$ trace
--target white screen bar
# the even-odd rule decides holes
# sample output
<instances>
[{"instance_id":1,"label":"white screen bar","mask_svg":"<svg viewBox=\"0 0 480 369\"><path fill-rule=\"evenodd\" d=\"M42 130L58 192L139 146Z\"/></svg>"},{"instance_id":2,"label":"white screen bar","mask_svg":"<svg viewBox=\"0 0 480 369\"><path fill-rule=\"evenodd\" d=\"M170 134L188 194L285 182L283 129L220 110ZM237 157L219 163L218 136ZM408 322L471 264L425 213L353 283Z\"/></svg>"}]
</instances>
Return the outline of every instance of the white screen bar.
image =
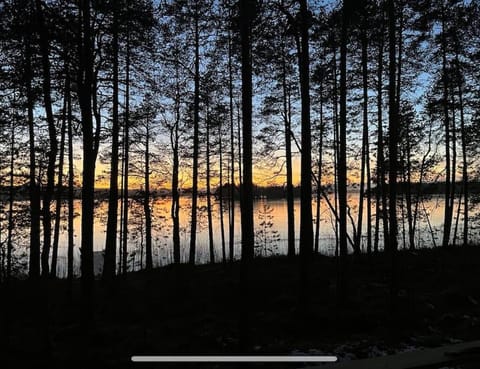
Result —
<instances>
[{"instance_id":1,"label":"white screen bar","mask_svg":"<svg viewBox=\"0 0 480 369\"><path fill-rule=\"evenodd\" d=\"M337 356L318 356L314 355L296 356L289 356L285 355L281 356L217 356L187 356L183 355L175 356L170 356L167 355L163 356L132 356L131 359L134 362L337 362Z\"/></svg>"}]
</instances>

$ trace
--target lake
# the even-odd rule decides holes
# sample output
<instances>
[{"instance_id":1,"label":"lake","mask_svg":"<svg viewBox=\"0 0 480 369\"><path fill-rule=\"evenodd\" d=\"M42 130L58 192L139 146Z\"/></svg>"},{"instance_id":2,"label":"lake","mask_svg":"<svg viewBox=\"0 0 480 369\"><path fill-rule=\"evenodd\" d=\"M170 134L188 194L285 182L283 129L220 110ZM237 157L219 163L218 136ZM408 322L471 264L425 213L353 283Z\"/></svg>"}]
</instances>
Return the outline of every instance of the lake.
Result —
<instances>
[{"instance_id":1,"label":"lake","mask_svg":"<svg viewBox=\"0 0 480 369\"><path fill-rule=\"evenodd\" d=\"M256 242L256 254L264 256L287 254L287 202L283 199L258 199L254 203ZM167 198L155 198L152 203L152 237L154 266L170 264L173 258L172 243L172 222L170 216L171 199ZM419 207L419 216L417 224L416 247L430 247L441 244L443 221L443 196L433 195L423 199ZM145 266L144 247L144 227L143 204L131 198L129 204L129 231L128 236L129 270L137 270ZM97 274L101 272L105 242L108 203L104 201L96 201L94 232L95 270ZM335 255L335 218L323 198L321 202L319 249L322 254ZM209 263L209 256L206 197L199 197L196 263ZM189 253L190 207L190 197L183 195L180 199L180 224L181 258L182 262L187 262ZM59 245L58 276L65 277L67 272L66 264L67 246L67 203L62 206L62 216ZM75 240L74 257L74 271L78 276L80 267L81 221L81 201L76 199L74 205L76 215L74 219ZM222 250L219 201L213 201L213 233L216 261L221 261ZM24 245L28 244L28 222L23 221L23 225L15 227L14 234L15 253L19 258L27 253ZM480 238L479 232L477 228L479 212L477 202L470 207L470 242L474 242ZM240 209L238 201L235 208L235 248L234 257L239 259L241 240ZM408 247L407 222L402 222L402 206L399 206L399 247ZM351 192L349 196L350 212L356 223L358 211L358 193ZM295 213L295 229L296 245L298 251L300 203L299 199L295 199L294 205ZM224 229L227 259L229 257L228 250L229 231L228 222L228 204L224 204ZM457 235L457 244L461 243L460 239L463 232L463 215L460 211ZM366 209L364 209L362 244L362 248L366 249ZM458 202L458 198L455 205L452 232L452 239L454 234ZM372 208L372 228L375 224L375 204ZM316 202L311 205L315 222ZM349 219L348 230L352 235L352 225ZM2 227L6 227L5 215L2 219ZM383 237L380 231L380 249ZM22 206L29 204L22 202Z\"/></svg>"}]
</instances>

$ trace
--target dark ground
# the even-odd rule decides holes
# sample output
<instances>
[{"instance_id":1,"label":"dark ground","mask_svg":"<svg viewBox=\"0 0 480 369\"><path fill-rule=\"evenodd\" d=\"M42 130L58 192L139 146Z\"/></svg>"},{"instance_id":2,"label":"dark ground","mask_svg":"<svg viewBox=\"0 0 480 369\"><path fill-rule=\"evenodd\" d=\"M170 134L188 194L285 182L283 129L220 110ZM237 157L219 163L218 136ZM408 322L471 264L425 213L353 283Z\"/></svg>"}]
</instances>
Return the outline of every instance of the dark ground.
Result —
<instances>
[{"instance_id":1,"label":"dark ground","mask_svg":"<svg viewBox=\"0 0 480 369\"><path fill-rule=\"evenodd\" d=\"M312 260L309 309L298 309L298 259L292 260L282 257L255 260L251 270L251 335L253 352L261 354L288 354L295 351L318 354L333 354L346 359L361 358L417 348L438 346L460 340L480 339L480 247L441 248L399 253L399 296L393 319L389 309L388 288L390 260L387 255L381 254L350 259L348 308L336 308L336 262L334 258L318 256ZM5 368L33 367L38 368L113 368L128 367L149 368L154 366L130 363L130 356L142 354L233 354L238 352L239 310L238 286L239 262L232 265L166 267L149 272L137 272L117 280L111 293L99 280L95 287L94 320L90 326L83 323L79 281L75 281L72 300L68 298L66 281L50 280L33 286L27 281L12 281L9 293L5 286L1 286L2 337L0 367ZM194 364L170 366L163 364L154 367L194 368ZM283 366L270 364L261 367L278 368ZM202 365L202 368L227 366Z\"/></svg>"}]
</instances>

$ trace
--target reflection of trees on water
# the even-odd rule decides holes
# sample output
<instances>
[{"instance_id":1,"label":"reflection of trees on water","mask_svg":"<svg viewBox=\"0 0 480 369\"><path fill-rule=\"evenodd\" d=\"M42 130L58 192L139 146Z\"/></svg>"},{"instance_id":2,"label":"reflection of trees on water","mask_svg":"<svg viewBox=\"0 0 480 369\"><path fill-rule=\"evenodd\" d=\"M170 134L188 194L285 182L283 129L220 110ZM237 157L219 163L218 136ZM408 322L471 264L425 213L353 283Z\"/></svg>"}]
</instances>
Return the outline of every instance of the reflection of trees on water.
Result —
<instances>
[{"instance_id":1,"label":"reflection of trees on water","mask_svg":"<svg viewBox=\"0 0 480 369\"><path fill-rule=\"evenodd\" d=\"M287 255L287 208L285 200L267 200L263 199L254 203L255 218L256 252L258 256L269 256L273 254ZM170 211L171 199L167 197L160 197L152 200L152 247L154 267L165 265L173 262L173 249L172 236L173 226ZM415 242L418 247L431 247L440 244L443 225L443 197L434 195L423 197L419 203L415 236ZM129 203L128 256L128 270L139 270L145 267L145 224L143 203L140 199L132 198ZM28 264L29 214L28 202L16 201L13 214L15 226L12 230L13 256L13 271L16 276L27 271ZM97 272L102 268L103 252L105 241L108 205L106 201L95 201L95 263ZM335 228L335 217L324 203L320 217L321 223L319 239L320 253L334 256L336 247ZM197 214L197 262L205 264L209 260L206 198L200 196ZM191 209L189 198L180 197L180 228L181 262L188 262L188 251ZM62 202L57 272L59 277L65 277L67 273L67 202ZM3 278L5 274L8 216L7 205L4 200L1 205L3 210L0 215L0 272ZM469 235L473 242L480 239L480 211L480 196L471 196L469 205L471 221ZM76 200L74 224L75 231L74 274L79 276L80 254L80 200ZM220 214L218 201L213 201L213 234L215 241L215 254L217 261L222 254L220 238ZM408 238L403 230L406 226L405 213L399 203L399 248L408 248ZM237 205L234 243L235 247L235 259L240 256L241 235L239 209ZM357 215L358 207L352 195L349 204L353 218ZM361 248L366 250L366 228L362 229ZM295 213L300 212L298 199L295 203ZM458 245L462 237L459 230L456 235ZM224 203L224 217L229 215L227 207ZM372 216L375 216L375 203L372 207ZM464 215L460 211L460 225ZM455 202L455 215L459 202ZM229 227L225 227L227 240ZM452 243L456 233L452 231ZM299 227L297 218L296 230ZM298 248L298 238L296 242Z\"/></svg>"}]
</instances>

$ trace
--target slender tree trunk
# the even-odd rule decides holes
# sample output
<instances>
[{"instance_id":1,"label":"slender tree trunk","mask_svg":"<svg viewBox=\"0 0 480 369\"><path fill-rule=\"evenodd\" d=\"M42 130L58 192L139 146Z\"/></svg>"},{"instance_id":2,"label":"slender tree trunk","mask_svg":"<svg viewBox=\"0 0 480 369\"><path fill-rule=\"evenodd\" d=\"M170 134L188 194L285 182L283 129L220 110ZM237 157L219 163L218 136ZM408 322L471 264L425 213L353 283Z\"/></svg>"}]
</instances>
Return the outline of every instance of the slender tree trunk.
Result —
<instances>
[{"instance_id":1,"label":"slender tree trunk","mask_svg":"<svg viewBox=\"0 0 480 369\"><path fill-rule=\"evenodd\" d=\"M206 111L207 109L206 130L206 174L207 208L208 227L209 241L209 247L210 263L213 264L215 263L215 255L213 233L212 211L211 196L210 171L210 129L209 108L207 102Z\"/></svg>"},{"instance_id":2,"label":"slender tree trunk","mask_svg":"<svg viewBox=\"0 0 480 369\"><path fill-rule=\"evenodd\" d=\"M229 28L228 35L228 43L229 51L228 57L229 83L229 108L230 130L230 178L229 195L230 199L229 228L229 260L232 264L234 257L234 247L235 225L235 153L234 130L233 91L233 78L232 55L232 46L231 33Z\"/></svg>"},{"instance_id":3,"label":"slender tree trunk","mask_svg":"<svg viewBox=\"0 0 480 369\"><path fill-rule=\"evenodd\" d=\"M225 237L224 218L223 214L224 210L223 205L224 207L223 200L224 202L223 189L223 156L222 151L223 153L222 138L222 123L221 120L218 127L219 143L219 201L220 223L221 240L222 248L222 261L225 265L226 261L226 248Z\"/></svg>"},{"instance_id":4,"label":"slender tree trunk","mask_svg":"<svg viewBox=\"0 0 480 369\"><path fill-rule=\"evenodd\" d=\"M67 94L70 93L68 85L69 85L68 71L66 71L65 92L62 116L62 121L60 137L60 144L58 180L56 196L55 221L54 230L50 276L54 279L57 275L58 246L59 243L60 229L63 188L63 168L64 164L65 142L67 111Z\"/></svg>"},{"instance_id":5,"label":"slender tree trunk","mask_svg":"<svg viewBox=\"0 0 480 369\"><path fill-rule=\"evenodd\" d=\"M37 279L40 275L40 193L36 178L35 138L33 109L34 111L34 99L32 90L32 86L31 47L28 34L25 38L25 83L27 99L27 113L29 137L29 182L30 220L30 245L29 268L29 279Z\"/></svg>"},{"instance_id":6,"label":"slender tree trunk","mask_svg":"<svg viewBox=\"0 0 480 369\"><path fill-rule=\"evenodd\" d=\"M43 77L42 80L42 87L45 111L48 125L49 144L47 174L47 185L43 195L43 227L44 243L41 257L42 261L42 276L48 276L49 270L49 258L51 242L51 215L50 206L54 191L55 171L55 166L57 151L57 140L55 124L53 114L51 96L51 78L50 71L49 48L48 32L46 28L43 13L41 0L35 0L36 12L36 17L39 30L39 35Z\"/></svg>"},{"instance_id":7,"label":"slender tree trunk","mask_svg":"<svg viewBox=\"0 0 480 369\"><path fill-rule=\"evenodd\" d=\"M78 81L79 91L78 95L81 112L83 139L83 163L82 186L82 210L81 233L81 271L82 277L81 282L84 307L83 311L85 319L88 321L92 319L92 311L94 280L93 260L94 230L94 199L95 165L96 159L94 145L93 125L92 114L92 94L95 93L92 89L93 75L93 44L91 32L90 15L90 0L82 0L80 4L81 8L81 32L83 36L80 40L80 73L78 73Z\"/></svg>"},{"instance_id":8,"label":"slender tree trunk","mask_svg":"<svg viewBox=\"0 0 480 369\"><path fill-rule=\"evenodd\" d=\"M73 151L73 142L72 111L71 96L69 92L67 96L67 121L68 149L68 160L69 164L68 175L68 226L67 261L67 270L68 288L70 296L72 295L73 275L73 262L74 240L74 174Z\"/></svg>"},{"instance_id":9,"label":"slender tree trunk","mask_svg":"<svg viewBox=\"0 0 480 369\"><path fill-rule=\"evenodd\" d=\"M143 268L144 248L144 231L143 220L143 216L141 216L140 223L140 256L139 269L136 270L142 270ZM134 260L133 264L135 267L135 261L136 253L134 256Z\"/></svg>"},{"instance_id":10,"label":"slender tree trunk","mask_svg":"<svg viewBox=\"0 0 480 369\"><path fill-rule=\"evenodd\" d=\"M361 154L361 172L360 177L359 200L358 217L355 235L354 250L355 255L359 255L361 252L361 242L363 222L363 207L364 203L365 183L365 160L366 152L365 148L366 144L366 140L365 136L367 135L368 125L367 128L364 124L363 130L364 130L363 134Z\"/></svg>"},{"instance_id":11,"label":"slender tree trunk","mask_svg":"<svg viewBox=\"0 0 480 369\"><path fill-rule=\"evenodd\" d=\"M114 2L112 46L113 61L112 70L113 68L112 113L112 136L111 159L109 194L108 214L103 273L103 280L111 280L115 275L117 239L118 211L118 200L119 196L118 187L119 165L119 136L120 132L119 117L119 85L118 76L119 56L118 23L118 3Z\"/></svg>"},{"instance_id":12,"label":"slender tree trunk","mask_svg":"<svg viewBox=\"0 0 480 369\"><path fill-rule=\"evenodd\" d=\"M347 57L347 11L345 1L343 5L341 30L340 53L340 109L339 132L339 144L337 169L338 183L339 213L339 246L340 252L338 276L338 287L337 296L339 306L345 306L347 295L347 278L346 274L348 249L347 248L347 175L346 152L346 122L347 124L346 97L347 93L346 80L347 67L346 63Z\"/></svg>"},{"instance_id":13,"label":"slender tree trunk","mask_svg":"<svg viewBox=\"0 0 480 369\"><path fill-rule=\"evenodd\" d=\"M124 224L123 219L125 203L124 200L125 196L124 195L124 187L125 179L124 181L125 173L125 140L123 139L121 150L122 150L122 155L120 175L120 195L121 199L120 204L120 223L119 236L118 240L119 244L118 251L119 251L118 262L118 274L124 274L123 267L123 238L124 230L123 226ZM125 127L123 127L123 138L125 138Z\"/></svg>"},{"instance_id":14,"label":"slender tree trunk","mask_svg":"<svg viewBox=\"0 0 480 369\"><path fill-rule=\"evenodd\" d=\"M130 41L129 43L130 37L128 29L127 32L126 59L125 69L126 68L125 105L124 138L124 174L123 181L124 179L123 188L123 215L122 219L123 223L122 258L122 269L124 274L126 274L128 270L128 237L129 229L128 231L129 208L129 162L130 140L130 134L129 129L130 123L129 119L130 111Z\"/></svg>"},{"instance_id":15,"label":"slender tree trunk","mask_svg":"<svg viewBox=\"0 0 480 369\"><path fill-rule=\"evenodd\" d=\"M406 146L406 177L404 181L406 184L406 188L403 195L405 197L407 218L408 227L409 247L410 251L415 249L415 231L413 225L413 212L412 205L411 182L411 149L410 140L407 139ZM400 4L398 12L399 23L398 48L397 78L396 92L397 108L397 114L398 116L401 104L401 83L403 55L403 31L404 25L403 6ZM410 134L410 123L407 119L407 125L406 129L408 138ZM403 212L402 214L402 221L404 222ZM403 235L405 239L405 231Z\"/></svg>"},{"instance_id":16,"label":"slender tree trunk","mask_svg":"<svg viewBox=\"0 0 480 369\"><path fill-rule=\"evenodd\" d=\"M371 192L372 194L371 185L371 177L370 154L370 150L369 139L367 135L366 148L366 179L367 191L366 195L367 199L367 220L366 218L367 224L367 253L370 254L372 250L372 203Z\"/></svg>"},{"instance_id":17,"label":"slender tree trunk","mask_svg":"<svg viewBox=\"0 0 480 369\"><path fill-rule=\"evenodd\" d=\"M290 92L287 85L286 71L286 61L284 56L282 62L282 80L284 129L286 164L287 200L288 248L288 256L291 257L295 256L295 232L294 209L293 180L291 138L291 130L290 101Z\"/></svg>"},{"instance_id":18,"label":"slender tree trunk","mask_svg":"<svg viewBox=\"0 0 480 369\"><path fill-rule=\"evenodd\" d=\"M193 162L192 185L192 205L190 239L190 245L189 264L195 265L196 251L197 214L198 182L198 168L199 146L199 100L200 90L199 51L199 16L198 3L195 3L195 10L194 21L195 33L194 37L195 47L195 58L194 62L195 66L194 83L194 113L193 122L194 126L193 149Z\"/></svg>"},{"instance_id":19,"label":"slender tree trunk","mask_svg":"<svg viewBox=\"0 0 480 369\"><path fill-rule=\"evenodd\" d=\"M178 167L179 163L178 146L178 124L175 128L176 132L174 140L173 159L172 188L172 204L171 215L173 222L173 241L174 263L179 265L180 261L180 231L179 210L180 206L179 201L178 179L179 173Z\"/></svg>"},{"instance_id":20,"label":"slender tree trunk","mask_svg":"<svg viewBox=\"0 0 480 369\"><path fill-rule=\"evenodd\" d=\"M12 119L10 125L11 123L10 136L11 134L10 145L10 154L9 177L8 214L7 244L7 253L6 258L7 260L6 277L7 282L10 281L12 274L12 261L13 245L14 211L14 175L15 153L15 128L16 130L15 123L16 119Z\"/></svg>"},{"instance_id":21,"label":"slender tree trunk","mask_svg":"<svg viewBox=\"0 0 480 369\"><path fill-rule=\"evenodd\" d=\"M176 88L175 109L175 124L172 130L171 137L171 145L173 152L172 184L172 197L171 216L173 224L173 255L175 264L179 264L181 260L180 249L180 228L179 211L180 207L179 198L179 136L180 110L180 101L178 79L179 81L178 68L176 68L176 80L177 84Z\"/></svg>"},{"instance_id":22,"label":"slender tree trunk","mask_svg":"<svg viewBox=\"0 0 480 369\"><path fill-rule=\"evenodd\" d=\"M145 165L144 180L145 185L144 200L145 226L145 245L146 267L147 270L151 270L153 267L152 240L152 220L150 204L150 137L150 131L149 122L146 122L145 152L144 165Z\"/></svg>"},{"instance_id":23,"label":"slender tree trunk","mask_svg":"<svg viewBox=\"0 0 480 369\"><path fill-rule=\"evenodd\" d=\"M335 44L332 48L333 56L332 64L333 68L333 100L333 133L334 169L334 212L337 216L335 218L335 225L334 229L335 235L335 256L337 259L337 268L339 265L339 218L338 186L338 176L339 132L339 110L338 103L339 101L337 92L338 90L337 65L337 47ZM338 273L337 278L341 277ZM333 35L333 39L335 40L335 35Z\"/></svg>"},{"instance_id":24,"label":"slender tree trunk","mask_svg":"<svg viewBox=\"0 0 480 369\"><path fill-rule=\"evenodd\" d=\"M450 194L451 192L451 170L450 147L450 127L448 103L448 90L447 71L446 42L445 13L444 9L442 7L442 39L441 43L442 53L442 69L443 91L444 124L445 126L445 190L444 221L444 225L442 245L447 247L450 239L451 223Z\"/></svg>"},{"instance_id":25,"label":"slender tree trunk","mask_svg":"<svg viewBox=\"0 0 480 369\"><path fill-rule=\"evenodd\" d=\"M372 228L371 224L372 218L371 209L372 211L371 196L371 179L370 156L369 131L368 112L368 58L368 43L367 32L364 27L362 30L362 68L363 102L363 129L364 151L366 178L366 189L367 217L366 221L367 233L367 253L370 254L372 250Z\"/></svg>"},{"instance_id":26,"label":"slender tree trunk","mask_svg":"<svg viewBox=\"0 0 480 369\"><path fill-rule=\"evenodd\" d=\"M323 90L323 84L321 80L320 85L320 126L319 133L320 137L319 139L317 168L318 172L318 179L316 195L316 206L315 239L314 250L315 254L319 254L320 227L321 217L321 204L322 182L322 165L323 143L324 126L323 117L323 98L322 94Z\"/></svg>"},{"instance_id":27,"label":"slender tree trunk","mask_svg":"<svg viewBox=\"0 0 480 369\"><path fill-rule=\"evenodd\" d=\"M388 241L389 237L388 226L388 218L387 203L385 166L383 124L383 53L384 49L383 28L382 28L379 49L377 79L377 119L378 123L377 156L377 178L376 201L376 229L374 247L375 252L378 252L379 234L379 227L380 217L382 218L383 230L383 244L385 251L388 247Z\"/></svg>"},{"instance_id":28,"label":"slender tree trunk","mask_svg":"<svg viewBox=\"0 0 480 369\"><path fill-rule=\"evenodd\" d=\"M402 247L405 251L406 247L406 241L407 231L405 225L405 212L406 214L405 207L405 194L403 191L400 196L401 197L400 201L401 217L401 221L402 229L401 233L402 241ZM403 176L403 180L405 183L405 173Z\"/></svg>"},{"instance_id":29,"label":"slender tree trunk","mask_svg":"<svg viewBox=\"0 0 480 369\"><path fill-rule=\"evenodd\" d=\"M457 73L459 104L460 113L461 135L462 157L463 164L462 169L462 182L464 201L463 205L464 211L463 243L464 247L469 244L468 240L469 220L469 194L468 171L467 151L465 121L464 114L463 91L463 85L460 73L460 69L458 59L458 52L456 56L457 66Z\"/></svg>"},{"instance_id":30,"label":"slender tree trunk","mask_svg":"<svg viewBox=\"0 0 480 369\"><path fill-rule=\"evenodd\" d=\"M458 200L457 213L456 211L455 223L453 239L452 243L453 247L455 247L457 238L459 222L460 214L462 205L463 191L463 187Z\"/></svg>"},{"instance_id":31,"label":"slender tree trunk","mask_svg":"<svg viewBox=\"0 0 480 369\"><path fill-rule=\"evenodd\" d=\"M363 224L363 211L365 192L366 158L368 149L368 138L369 134L368 127L368 80L367 55L368 41L365 26L363 26L361 32L361 49L362 76L363 98L363 131L361 155L361 171L360 180L359 203L358 217L354 251L358 254L360 254L361 248L361 240Z\"/></svg>"},{"instance_id":32,"label":"slender tree trunk","mask_svg":"<svg viewBox=\"0 0 480 369\"><path fill-rule=\"evenodd\" d=\"M0 282L4 282L6 279L6 269L5 265L6 255L6 251L4 247L0 248ZM2 230L0 227L0 237L2 234ZM4 320L6 320L4 316ZM4 323L7 324L9 323Z\"/></svg>"},{"instance_id":33,"label":"slender tree trunk","mask_svg":"<svg viewBox=\"0 0 480 369\"><path fill-rule=\"evenodd\" d=\"M253 259L254 251L254 229L253 206L252 158L252 72L251 49L251 28L252 16L251 14L252 4L250 0L240 0L240 38L241 42L242 106L243 134L243 183L241 186L241 212L242 246L241 273L240 279L241 289L240 294L241 298L240 307L240 350L244 352L248 351L250 344L250 287L249 267Z\"/></svg>"},{"instance_id":34,"label":"slender tree trunk","mask_svg":"<svg viewBox=\"0 0 480 369\"><path fill-rule=\"evenodd\" d=\"M310 66L309 47L309 13L306 0L300 0L300 14L301 20L300 24L301 46L299 57L300 84L301 94L301 119L302 123L301 144L302 148L301 161L301 194L300 229L300 296L301 304L305 306L307 302L309 286L309 271L311 258L313 250L312 198L311 170L311 138L310 115L310 74L309 70Z\"/></svg>"},{"instance_id":35,"label":"slender tree trunk","mask_svg":"<svg viewBox=\"0 0 480 369\"><path fill-rule=\"evenodd\" d=\"M389 171L389 240L388 247L391 257L391 279L390 283L391 307L394 310L398 286L396 267L397 239L397 216L396 211L397 189L397 156L398 134L398 110L395 90L396 78L395 80L396 68L395 48L396 43L395 30L395 7L394 0L388 0L388 19L389 25L388 29L389 33L389 162L390 166Z\"/></svg>"},{"instance_id":36,"label":"slender tree trunk","mask_svg":"<svg viewBox=\"0 0 480 369\"><path fill-rule=\"evenodd\" d=\"M411 162L411 147L410 142L407 138L406 147L406 161L407 165L406 172L406 190L405 190L407 213L408 228L409 242L409 249L414 251L415 247L415 230L413 220L412 198L411 187L411 169L412 171ZM406 129L409 135L410 133L410 123L407 119L407 125Z\"/></svg>"},{"instance_id":37,"label":"slender tree trunk","mask_svg":"<svg viewBox=\"0 0 480 369\"><path fill-rule=\"evenodd\" d=\"M452 100L451 103L452 108L451 131L452 154L451 169L451 176L450 199L450 206L449 204L450 212L450 225L453 221L453 211L454 207L456 186L457 156L456 141L457 141L456 134L456 111L455 100L454 87L452 83L450 83L450 95Z\"/></svg>"},{"instance_id":38,"label":"slender tree trunk","mask_svg":"<svg viewBox=\"0 0 480 369\"><path fill-rule=\"evenodd\" d=\"M239 184L239 188L241 188L242 187L243 179L242 180L243 174L242 163L243 159L242 154L242 129L241 125L242 121L241 122L240 106L237 106L237 126L238 148L238 171L239 179L238 177Z\"/></svg>"}]
</instances>

